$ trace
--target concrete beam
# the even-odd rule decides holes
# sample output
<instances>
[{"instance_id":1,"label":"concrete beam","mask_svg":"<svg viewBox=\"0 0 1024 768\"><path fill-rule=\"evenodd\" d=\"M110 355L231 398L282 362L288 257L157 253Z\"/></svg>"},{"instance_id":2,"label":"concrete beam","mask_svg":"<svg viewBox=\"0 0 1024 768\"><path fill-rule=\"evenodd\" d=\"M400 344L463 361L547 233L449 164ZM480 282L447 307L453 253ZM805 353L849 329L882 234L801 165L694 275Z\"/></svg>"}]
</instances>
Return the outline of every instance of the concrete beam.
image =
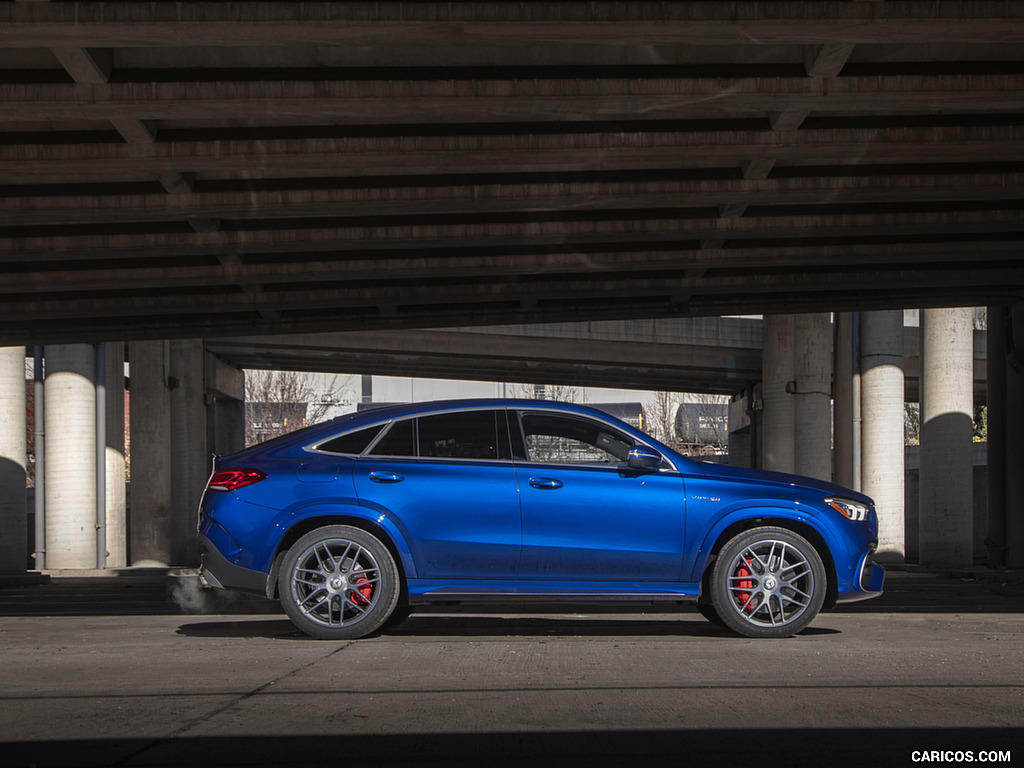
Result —
<instances>
[{"instance_id":1,"label":"concrete beam","mask_svg":"<svg viewBox=\"0 0 1024 768\"><path fill-rule=\"evenodd\" d=\"M342 373L403 374L414 368L418 375L435 378L473 378L478 380L556 382L613 388L643 381L646 388L734 395L749 382L761 379L759 320L705 319L586 323L392 332L315 334L303 336L244 337L208 340L207 349L243 368L278 368Z\"/></svg>"},{"instance_id":2,"label":"concrete beam","mask_svg":"<svg viewBox=\"0 0 1024 768\"><path fill-rule=\"evenodd\" d=\"M1024 160L1024 125L916 128L760 131L579 133L544 135L389 137L353 137L342 140L297 138L287 140L211 142L172 141L138 145L104 144L0 146L0 173L9 183L92 182L100 172L105 180L136 180L155 173L189 171L211 179L249 174L257 166L261 177L296 178L337 174L342 177L474 173L550 172L664 169L667 155L680 167L699 168L737 167L758 158L768 157L780 165L799 166L950 162L950 146L955 146L957 162L984 161L998 155L1003 162Z\"/></svg>"},{"instance_id":3,"label":"concrete beam","mask_svg":"<svg viewBox=\"0 0 1024 768\"><path fill-rule=\"evenodd\" d=\"M1024 112L1024 75L1005 74L997 78L979 75L891 76L833 78L824 89L819 78L735 78L725 89L720 79L649 78L490 80L402 80L305 82L115 83L62 85L2 84L0 94L7 120L47 121L72 120L183 120L200 116L205 120L299 119L309 122L331 121L347 125L531 121L612 120L706 118L713 116L757 116L776 113L849 113L926 114L938 112L988 113L996 104L1002 113Z\"/></svg>"},{"instance_id":4,"label":"concrete beam","mask_svg":"<svg viewBox=\"0 0 1024 768\"><path fill-rule=\"evenodd\" d=\"M289 218L328 218L342 211L346 217L394 215L399 209L403 215L526 212L538 212L563 209L637 211L656 208L747 205L813 205L841 196L846 204L1017 200L1024 185L1024 173L879 176L870 178L766 178L773 163L757 169L752 162L743 179L711 181L677 181L510 183L453 185L442 190L426 186L382 186L370 188L252 190L235 192L200 192L170 195L148 194L99 194L84 196L32 196L0 198L0 215L23 226L129 222L191 221L197 231L217 231L216 221Z\"/></svg>"},{"instance_id":5,"label":"concrete beam","mask_svg":"<svg viewBox=\"0 0 1024 768\"><path fill-rule=\"evenodd\" d=\"M584 278L554 274L541 281L527 283L514 277L492 283L466 283L456 278L426 286L395 281L395 274L390 285L362 285L345 281L342 285L318 286L313 282L269 292L239 293L229 286L222 292L182 297L176 291L161 295L155 291L145 296L90 297L81 299L44 297L12 306L0 306L0 322L14 322L27 311L40 321L97 315L108 317L150 316L196 312L259 312L271 310L300 310L324 307L410 307L418 305L434 308L447 303L510 301L541 302L574 299L579 300L607 298L612 292L618 297L667 297L724 294L735 302L737 292L745 292L753 303L808 293L811 301L827 302L826 294L840 295L855 291L866 293L875 290L885 274L898 283L913 283L917 292L926 287L943 297L942 289L968 291L973 287L990 291L1001 285L1020 291L1024 286L1024 275L1016 265L982 271L961 264L945 268L932 266L924 272L903 275L889 271L836 268L827 275L802 274L711 276L698 277L595 275ZM745 314L725 312L708 314ZM737 301L733 306L746 306Z\"/></svg>"},{"instance_id":6,"label":"concrete beam","mask_svg":"<svg viewBox=\"0 0 1024 768\"><path fill-rule=\"evenodd\" d=\"M660 46L681 44L726 45L930 43L972 41L983 43L1018 42L1024 35L1024 10L1016 0L995 4L932 3L921 1L895 3L862 3L822 2L810 7L800 1L744 6L726 2L657 5L657 11L639 15L628 4L601 2L580 5L567 2L536 4L360 3L322 5L311 11L287 2L262 3L259 17L215 4L177 3L172 11L144 2L76 5L54 4L27 10L19 4L6 4L0 13L0 46L33 48L72 44L90 47L147 47L191 45L253 47L283 45L329 46L426 46L631 45Z\"/></svg>"},{"instance_id":7,"label":"concrete beam","mask_svg":"<svg viewBox=\"0 0 1024 768\"><path fill-rule=\"evenodd\" d=\"M939 236L948 233L949 219L945 212L895 213L881 218L874 213L809 216L747 216L742 218L581 220L502 222L446 224L403 224L400 219L394 226L367 226L357 219L348 226L324 226L287 230L222 231L195 233L178 232L69 236L0 237L0 262L57 259L62 251L74 252L73 258L153 258L161 256L215 254L329 250L335 252L382 249L467 248L500 245L504 248L551 245L577 245L668 243L724 239L735 241L775 238L841 238ZM1020 231L1020 214L1018 210L965 211L956 216L959 233L995 235Z\"/></svg>"}]
</instances>

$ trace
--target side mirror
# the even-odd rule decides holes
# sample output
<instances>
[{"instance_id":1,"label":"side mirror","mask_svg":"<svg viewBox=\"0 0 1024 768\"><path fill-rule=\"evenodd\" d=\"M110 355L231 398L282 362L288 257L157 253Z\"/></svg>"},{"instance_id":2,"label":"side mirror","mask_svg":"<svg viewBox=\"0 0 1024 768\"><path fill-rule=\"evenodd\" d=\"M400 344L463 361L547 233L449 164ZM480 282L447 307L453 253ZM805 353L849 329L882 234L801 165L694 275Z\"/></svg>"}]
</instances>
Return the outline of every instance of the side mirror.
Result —
<instances>
[{"instance_id":1,"label":"side mirror","mask_svg":"<svg viewBox=\"0 0 1024 768\"><path fill-rule=\"evenodd\" d=\"M656 470L662 465L663 457L659 452L651 448L640 445L635 445L629 451L627 457L627 464L629 468L640 470Z\"/></svg>"}]
</instances>

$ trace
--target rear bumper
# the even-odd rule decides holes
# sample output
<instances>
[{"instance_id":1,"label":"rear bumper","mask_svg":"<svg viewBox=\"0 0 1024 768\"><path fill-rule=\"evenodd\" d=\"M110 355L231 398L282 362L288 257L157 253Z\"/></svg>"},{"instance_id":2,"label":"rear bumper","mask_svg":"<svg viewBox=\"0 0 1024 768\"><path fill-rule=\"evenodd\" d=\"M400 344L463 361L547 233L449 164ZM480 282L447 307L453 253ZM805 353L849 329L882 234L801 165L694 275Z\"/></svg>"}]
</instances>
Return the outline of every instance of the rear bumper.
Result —
<instances>
[{"instance_id":1,"label":"rear bumper","mask_svg":"<svg viewBox=\"0 0 1024 768\"><path fill-rule=\"evenodd\" d=\"M212 542L203 534L199 534L202 552L200 578L205 585L213 588L235 590L266 596L267 574L259 571L255 571L235 565L226 559Z\"/></svg>"}]
</instances>

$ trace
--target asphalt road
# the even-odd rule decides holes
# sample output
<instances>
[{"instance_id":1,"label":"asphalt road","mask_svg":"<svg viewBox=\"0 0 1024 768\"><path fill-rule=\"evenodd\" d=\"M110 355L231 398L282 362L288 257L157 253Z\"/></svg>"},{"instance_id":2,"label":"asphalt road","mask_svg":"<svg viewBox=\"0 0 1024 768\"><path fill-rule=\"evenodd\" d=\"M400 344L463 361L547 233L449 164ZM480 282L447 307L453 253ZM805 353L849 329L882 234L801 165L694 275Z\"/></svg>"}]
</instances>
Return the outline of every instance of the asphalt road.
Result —
<instances>
[{"instance_id":1,"label":"asphalt road","mask_svg":"<svg viewBox=\"0 0 1024 768\"><path fill-rule=\"evenodd\" d=\"M0 587L0 766L450 766L682 765L885 766L979 763L1024 765L1024 581L1008 576L974 578L895 573L883 598L823 614L799 637L768 642L738 638L712 626L691 609L670 613L553 608L537 612L506 605L494 615L463 607L418 613L388 634L348 643L314 641L295 631L285 618L260 601L230 602L191 592L191 579L55 579L48 585Z\"/></svg>"}]
</instances>

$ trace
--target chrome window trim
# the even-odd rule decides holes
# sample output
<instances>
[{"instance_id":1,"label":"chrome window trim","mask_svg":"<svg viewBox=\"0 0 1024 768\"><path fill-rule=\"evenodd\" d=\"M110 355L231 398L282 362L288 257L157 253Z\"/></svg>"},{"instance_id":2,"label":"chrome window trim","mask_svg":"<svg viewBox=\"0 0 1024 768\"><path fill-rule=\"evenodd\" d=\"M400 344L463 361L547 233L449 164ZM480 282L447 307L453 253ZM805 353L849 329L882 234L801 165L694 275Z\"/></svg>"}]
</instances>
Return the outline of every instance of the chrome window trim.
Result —
<instances>
[{"instance_id":1,"label":"chrome window trim","mask_svg":"<svg viewBox=\"0 0 1024 768\"><path fill-rule=\"evenodd\" d=\"M388 433L396 423L415 419L447 414L486 411L509 411L507 406L482 405L466 407L451 407L399 417L374 421L350 430L343 430L302 448L306 452L327 456L342 456L356 458L378 458L382 460L394 459L411 460L454 461L511 463L511 459L450 459L438 457L402 456L386 456L372 457L372 450ZM343 435L371 428L378 425L385 426L361 454L343 454L319 450L319 446ZM416 440L416 450L419 450L417 429Z\"/></svg>"},{"instance_id":2,"label":"chrome window trim","mask_svg":"<svg viewBox=\"0 0 1024 768\"><path fill-rule=\"evenodd\" d=\"M612 470L619 471L624 467L554 463L512 459L472 459L408 456L388 456L372 457L372 450L388 433L395 423L412 419L445 414L479 411L499 411L512 412L517 418L509 420L510 427L518 426L522 435L521 417L528 413L544 415L556 414L573 418L595 421L617 432L622 432L621 427L597 415L588 413L582 414L569 409L555 407L547 408L532 408L527 405L489 405L451 407L389 419L382 419L363 424L351 430L343 430L316 441L302 449L306 452L323 456L359 458L376 458L380 460L407 460L431 462L443 462L512 464ZM361 454L344 454L319 450L319 446L345 434L371 428L380 425L385 426ZM681 473L675 462L660 448L625 431L626 436L634 439L637 443L659 452L669 466L654 471L661 473Z\"/></svg>"}]
</instances>

